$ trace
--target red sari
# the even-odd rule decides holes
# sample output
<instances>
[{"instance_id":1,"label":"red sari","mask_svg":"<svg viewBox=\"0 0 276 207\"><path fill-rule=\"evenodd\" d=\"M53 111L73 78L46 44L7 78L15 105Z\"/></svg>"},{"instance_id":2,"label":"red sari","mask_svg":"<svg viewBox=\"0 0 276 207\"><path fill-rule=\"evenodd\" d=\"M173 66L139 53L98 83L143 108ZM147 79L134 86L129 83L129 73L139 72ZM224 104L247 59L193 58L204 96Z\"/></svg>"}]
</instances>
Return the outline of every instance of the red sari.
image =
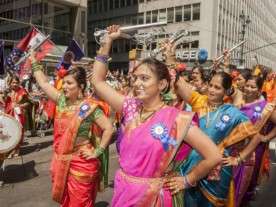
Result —
<instances>
[{"instance_id":1,"label":"red sari","mask_svg":"<svg viewBox=\"0 0 276 207\"><path fill-rule=\"evenodd\" d=\"M22 134L21 139L18 145L15 149L15 154L19 153L19 148L23 141L24 137L24 131L25 115L25 111L23 107L19 106L13 106L16 105L22 104L26 101L28 97L28 93L27 92L24 88L20 87L19 87L12 96L8 96L6 100L5 101L5 113L6 113L14 117L15 117L16 120L19 121L22 127ZM16 109L17 107L17 111Z\"/></svg>"},{"instance_id":2,"label":"red sari","mask_svg":"<svg viewBox=\"0 0 276 207\"><path fill-rule=\"evenodd\" d=\"M79 150L90 148L91 151L94 147L88 140L81 144L75 146L76 137L81 123L85 119L99 106L96 101L89 98L87 98L73 110L69 108L65 110L59 110L57 106L55 118L54 133L54 154L51 166L52 180L52 196L54 200L61 204L62 207L93 207L95 200L98 187L100 163L99 159L94 159L86 160L79 156Z\"/></svg>"},{"instance_id":3,"label":"red sari","mask_svg":"<svg viewBox=\"0 0 276 207\"><path fill-rule=\"evenodd\" d=\"M20 87L14 92L16 93L12 96L8 96L5 102L5 113L6 113L14 117L20 122L22 126L24 126L25 118L24 113L24 109L23 107L19 107L21 113L16 113L16 111L14 105L22 104L24 101L25 98L25 101L28 95L27 91L24 88Z\"/></svg>"}]
</instances>

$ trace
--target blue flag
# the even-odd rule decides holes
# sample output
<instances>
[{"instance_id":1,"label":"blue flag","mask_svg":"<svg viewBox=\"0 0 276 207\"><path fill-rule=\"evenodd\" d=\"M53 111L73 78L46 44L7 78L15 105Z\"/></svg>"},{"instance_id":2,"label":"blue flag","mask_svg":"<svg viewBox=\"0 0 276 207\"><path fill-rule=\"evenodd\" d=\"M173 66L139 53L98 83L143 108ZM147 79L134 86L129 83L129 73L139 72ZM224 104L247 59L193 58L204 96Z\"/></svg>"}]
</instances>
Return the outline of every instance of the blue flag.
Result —
<instances>
[{"instance_id":1,"label":"blue flag","mask_svg":"<svg viewBox=\"0 0 276 207\"><path fill-rule=\"evenodd\" d=\"M0 40L0 75L4 75L5 74L4 61L4 41L2 40Z\"/></svg>"},{"instance_id":2,"label":"blue flag","mask_svg":"<svg viewBox=\"0 0 276 207\"><path fill-rule=\"evenodd\" d=\"M64 69L68 69L71 65L73 60L74 61L77 61L84 57L84 53L78 44L74 39L72 39L68 47L65 52L63 57L61 63L60 62L57 68L59 69L63 67Z\"/></svg>"}]
</instances>

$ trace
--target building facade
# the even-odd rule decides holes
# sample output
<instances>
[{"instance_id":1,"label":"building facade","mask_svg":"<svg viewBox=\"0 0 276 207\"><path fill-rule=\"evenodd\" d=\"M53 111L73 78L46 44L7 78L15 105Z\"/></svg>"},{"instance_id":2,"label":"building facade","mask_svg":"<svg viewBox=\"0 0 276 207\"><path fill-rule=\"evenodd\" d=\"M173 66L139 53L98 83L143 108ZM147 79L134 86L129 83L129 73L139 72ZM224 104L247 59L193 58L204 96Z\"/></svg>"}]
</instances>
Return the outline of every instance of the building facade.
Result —
<instances>
[{"instance_id":1,"label":"building facade","mask_svg":"<svg viewBox=\"0 0 276 207\"><path fill-rule=\"evenodd\" d=\"M156 31L156 41L158 42L145 46L148 52L152 50L165 38L171 33L183 28L188 30L187 40L178 46L176 56L181 59L187 62L194 63L197 59L197 54L200 48L205 48L208 52L208 59L210 60L222 54L225 48L230 48L242 41L244 39L248 40L245 44L232 52L232 63L244 67L251 67L257 63L270 67L275 68L276 53L276 47L273 43L276 39L276 32L275 15L276 3L274 0L259 1L255 0L248 1L244 0L213 0L211 1L201 0L104 0L88 0L88 54L92 56L96 54L97 46L93 36L95 29L102 29L111 24L130 25L153 23L166 20L168 22L167 26L163 26L162 32L160 32L160 27L147 29L143 29L142 32L149 31ZM112 49L113 59L118 65L123 67L127 65L129 50L136 48L136 42L128 40L118 40L114 44Z\"/></svg>"},{"instance_id":2,"label":"building facade","mask_svg":"<svg viewBox=\"0 0 276 207\"><path fill-rule=\"evenodd\" d=\"M5 40L5 49L9 52L19 40L24 37L33 25L46 34L50 34L53 41L58 45L68 45L69 41L74 37L86 51L87 39L87 0L61 0L57 1L53 0L0 0L0 39Z\"/></svg>"}]
</instances>

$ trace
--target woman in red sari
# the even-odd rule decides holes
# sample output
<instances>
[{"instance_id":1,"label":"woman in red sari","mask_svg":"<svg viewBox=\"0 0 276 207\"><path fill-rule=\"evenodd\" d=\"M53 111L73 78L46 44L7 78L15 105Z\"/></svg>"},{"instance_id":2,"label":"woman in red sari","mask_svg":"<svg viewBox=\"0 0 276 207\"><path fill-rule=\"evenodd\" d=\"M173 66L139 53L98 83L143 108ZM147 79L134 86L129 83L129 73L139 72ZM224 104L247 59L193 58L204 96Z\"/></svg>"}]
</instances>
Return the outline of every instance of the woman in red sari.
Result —
<instances>
[{"instance_id":1,"label":"woman in red sari","mask_svg":"<svg viewBox=\"0 0 276 207\"><path fill-rule=\"evenodd\" d=\"M11 154L13 156L17 156L19 155L19 151L20 145L23 141L24 135L25 111L26 107L28 107L29 103L28 102L28 94L26 90L22 87L20 85L20 81L18 77L16 76L12 76L12 77L9 84L10 88L10 92L6 95L5 96L5 113L6 113L14 117L21 124L22 128L22 135L20 143L16 148Z\"/></svg>"},{"instance_id":2,"label":"woman in red sari","mask_svg":"<svg viewBox=\"0 0 276 207\"><path fill-rule=\"evenodd\" d=\"M86 74L84 68L79 67L68 70L63 80L62 90L60 92L50 84L47 78L42 71L42 66L36 60L32 53L32 69L37 82L41 88L49 98L56 102L56 109L54 129L54 153L51 167L52 179L52 196L54 200L61 204L62 207L93 207L95 200L100 178L100 168L101 164L98 157L102 155L110 140L113 131L111 122L106 117L103 112L100 102L89 97L84 97L84 93L86 86ZM90 132L95 123L102 131L102 137L100 143L96 142L95 134Z\"/></svg>"}]
</instances>

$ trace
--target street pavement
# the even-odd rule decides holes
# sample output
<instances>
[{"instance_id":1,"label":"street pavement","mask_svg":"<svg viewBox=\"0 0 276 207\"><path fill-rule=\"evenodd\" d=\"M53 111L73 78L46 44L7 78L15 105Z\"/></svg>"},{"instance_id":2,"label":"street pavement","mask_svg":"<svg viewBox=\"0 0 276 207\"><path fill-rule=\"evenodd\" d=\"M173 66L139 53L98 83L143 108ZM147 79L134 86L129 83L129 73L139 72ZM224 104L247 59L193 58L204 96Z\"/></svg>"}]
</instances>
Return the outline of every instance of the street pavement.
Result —
<instances>
[{"instance_id":1,"label":"street pavement","mask_svg":"<svg viewBox=\"0 0 276 207\"><path fill-rule=\"evenodd\" d=\"M23 165L20 157L6 160L5 167L4 178L5 184L0 189L0 207L57 207L58 205L51 200L51 184L49 170L50 163L52 152L52 136L49 135L44 137L36 137L26 138L21 150L23 155ZM264 185L260 186L256 200L252 203L252 207L276 207L276 163L272 165L270 180ZM96 207L104 207L108 206L112 198L114 173L118 166L118 159L114 143L110 147L110 163L109 180L110 186L103 192L97 194ZM276 162L276 155L274 151L272 151L273 162Z\"/></svg>"},{"instance_id":2,"label":"street pavement","mask_svg":"<svg viewBox=\"0 0 276 207\"><path fill-rule=\"evenodd\" d=\"M52 153L52 136L46 136L41 138L37 137L26 138L24 144L21 149L23 156L23 166L21 161L21 157L6 160L5 166L4 179L5 183L0 189L0 207L55 207L60 206L51 200L51 183L49 171L50 164ZM111 201L113 189L113 177L115 171L118 167L117 156L115 146L113 143L110 147L110 174L109 179L110 187L97 195L96 207L107 207L110 201Z\"/></svg>"}]
</instances>

